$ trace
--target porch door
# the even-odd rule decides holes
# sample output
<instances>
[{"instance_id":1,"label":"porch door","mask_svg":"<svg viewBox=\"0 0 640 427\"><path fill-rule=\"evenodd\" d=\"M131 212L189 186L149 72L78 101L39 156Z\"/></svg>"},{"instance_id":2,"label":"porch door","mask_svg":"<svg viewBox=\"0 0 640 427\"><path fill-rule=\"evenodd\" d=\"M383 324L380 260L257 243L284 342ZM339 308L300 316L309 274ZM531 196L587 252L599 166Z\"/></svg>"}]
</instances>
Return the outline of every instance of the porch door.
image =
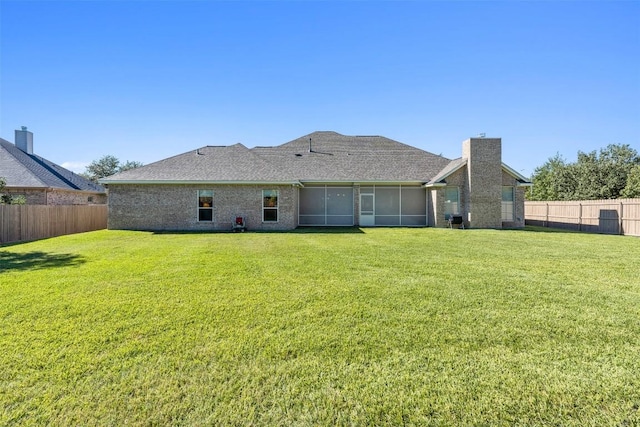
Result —
<instances>
[{"instance_id":1,"label":"porch door","mask_svg":"<svg viewBox=\"0 0 640 427\"><path fill-rule=\"evenodd\" d=\"M374 198L374 194L366 194L360 193L360 205L359 226L375 226Z\"/></svg>"}]
</instances>

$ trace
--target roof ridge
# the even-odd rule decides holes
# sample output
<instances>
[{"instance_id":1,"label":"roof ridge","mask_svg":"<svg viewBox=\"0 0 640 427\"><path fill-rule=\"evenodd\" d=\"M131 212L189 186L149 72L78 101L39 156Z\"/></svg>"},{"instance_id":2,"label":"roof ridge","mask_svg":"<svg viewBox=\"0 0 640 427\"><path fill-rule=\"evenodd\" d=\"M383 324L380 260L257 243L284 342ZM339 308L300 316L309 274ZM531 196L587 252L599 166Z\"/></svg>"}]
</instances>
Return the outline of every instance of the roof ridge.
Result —
<instances>
[{"instance_id":1,"label":"roof ridge","mask_svg":"<svg viewBox=\"0 0 640 427\"><path fill-rule=\"evenodd\" d=\"M47 163L46 159L40 157L36 155L30 155L27 153L28 156L32 158L35 162L44 167L47 171L51 173L66 184L73 188L73 189L80 190L82 189L79 186L72 182L64 176L57 171ZM73 172L69 171L70 172L73 174Z\"/></svg>"}]
</instances>

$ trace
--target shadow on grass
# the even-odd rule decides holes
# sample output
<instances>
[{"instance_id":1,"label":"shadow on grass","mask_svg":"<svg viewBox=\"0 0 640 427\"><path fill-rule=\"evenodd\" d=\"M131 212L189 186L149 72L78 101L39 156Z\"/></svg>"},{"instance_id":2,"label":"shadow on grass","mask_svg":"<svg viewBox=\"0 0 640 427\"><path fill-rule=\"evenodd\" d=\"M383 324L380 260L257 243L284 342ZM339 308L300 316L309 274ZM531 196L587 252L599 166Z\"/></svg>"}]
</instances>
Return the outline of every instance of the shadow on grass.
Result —
<instances>
[{"instance_id":1,"label":"shadow on grass","mask_svg":"<svg viewBox=\"0 0 640 427\"><path fill-rule=\"evenodd\" d=\"M87 261L82 256L73 254L54 254L37 251L24 253L0 252L0 274L14 270L31 270L60 267L69 266L74 266L83 264Z\"/></svg>"},{"instance_id":2,"label":"shadow on grass","mask_svg":"<svg viewBox=\"0 0 640 427\"><path fill-rule=\"evenodd\" d=\"M546 227L540 226L526 225L524 229L521 229L521 231L533 232L544 233L560 233L583 234L595 234L593 233L588 233L584 231L581 232L577 230L562 228Z\"/></svg>"},{"instance_id":3,"label":"shadow on grass","mask_svg":"<svg viewBox=\"0 0 640 427\"><path fill-rule=\"evenodd\" d=\"M248 229L245 233L268 234L364 234L364 232L361 228L353 226L348 226L344 227L340 226L331 227L303 226L292 230L252 230ZM234 232L230 230L177 230L159 230L151 232L156 235L179 234L233 234ZM242 234L244 232L237 232L238 234Z\"/></svg>"}]
</instances>

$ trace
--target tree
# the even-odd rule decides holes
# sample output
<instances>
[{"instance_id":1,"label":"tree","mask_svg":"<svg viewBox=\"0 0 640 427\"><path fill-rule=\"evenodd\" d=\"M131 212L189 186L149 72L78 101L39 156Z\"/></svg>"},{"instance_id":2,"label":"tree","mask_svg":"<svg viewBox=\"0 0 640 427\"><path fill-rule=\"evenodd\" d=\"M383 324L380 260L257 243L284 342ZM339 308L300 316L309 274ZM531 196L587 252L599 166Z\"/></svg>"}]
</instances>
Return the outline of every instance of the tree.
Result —
<instances>
[{"instance_id":1,"label":"tree","mask_svg":"<svg viewBox=\"0 0 640 427\"><path fill-rule=\"evenodd\" d=\"M532 200L579 200L612 199L621 197L622 192L627 184L628 177L633 169L640 164L640 155L628 145L620 144L611 144L598 152L594 151L587 153L579 151L577 162L567 164L559 154L551 158L543 165L535 169L532 179L534 186L528 197Z\"/></svg>"},{"instance_id":2,"label":"tree","mask_svg":"<svg viewBox=\"0 0 640 427\"><path fill-rule=\"evenodd\" d=\"M0 177L0 204L10 204L10 200L11 200L10 196L8 194L4 194L4 189L6 185L6 181L4 177Z\"/></svg>"},{"instance_id":3,"label":"tree","mask_svg":"<svg viewBox=\"0 0 640 427\"><path fill-rule=\"evenodd\" d=\"M532 200L560 200L560 195L566 191L561 184L565 181L565 177L568 172L568 167L565 161L558 152L554 157L549 158L546 163L534 170L532 181L533 185L529 194L528 198Z\"/></svg>"},{"instance_id":4,"label":"tree","mask_svg":"<svg viewBox=\"0 0 640 427\"><path fill-rule=\"evenodd\" d=\"M101 158L90 163L86 168L85 172L80 175L92 181L97 182L99 179L113 175L117 173L143 166L142 162L132 161L126 161L125 163L121 163L115 156L110 155L106 155Z\"/></svg>"},{"instance_id":5,"label":"tree","mask_svg":"<svg viewBox=\"0 0 640 427\"><path fill-rule=\"evenodd\" d=\"M143 166L143 163L136 161L126 161L126 162L120 165L119 170L118 172L122 172L133 169Z\"/></svg>"},{"instance_id":6,"label":"tree","mask_svg":"<svg viewBox=\"0 0 640 427\"><path fill-rule=\"evenodd\" d=\"M11 195L7 193L5 195L4 190L6 186L6 179L0 176L0 204L11 204L22 205L26 204L26 197L23 195Z\"/></svg>"},{"instance_id":7,"label":"tree","mask_svg":"<svg viewBox=\"0 0 640 427\"><path fill-rule=\"evenodd\" d=\"M621 193L621 197L626 198L640 198L640 165L636 165L629 173L627 177L627 182L625 187Z\"/></svg>"}]
</instances>

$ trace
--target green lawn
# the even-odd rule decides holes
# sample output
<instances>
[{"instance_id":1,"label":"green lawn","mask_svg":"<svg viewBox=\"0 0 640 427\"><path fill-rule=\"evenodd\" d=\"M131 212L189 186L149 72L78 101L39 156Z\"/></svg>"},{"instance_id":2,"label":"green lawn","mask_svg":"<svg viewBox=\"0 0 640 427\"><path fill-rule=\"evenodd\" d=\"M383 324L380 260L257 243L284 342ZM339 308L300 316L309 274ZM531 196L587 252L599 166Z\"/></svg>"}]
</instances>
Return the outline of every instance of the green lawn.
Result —
<instances>
[{"instance_id":1,"label":"green lawn","mask_svg":"<svg viewBox=\"0 0 640 427\"><path fill-rule=\"evenodd\" d=\"M640 420L640 238L543 231L539 229L515 231L390 228L300 231L291 233L184 234L102 231L0 247L0 425L488 425L639 426Z\"/></svg>"}]
</instances>

